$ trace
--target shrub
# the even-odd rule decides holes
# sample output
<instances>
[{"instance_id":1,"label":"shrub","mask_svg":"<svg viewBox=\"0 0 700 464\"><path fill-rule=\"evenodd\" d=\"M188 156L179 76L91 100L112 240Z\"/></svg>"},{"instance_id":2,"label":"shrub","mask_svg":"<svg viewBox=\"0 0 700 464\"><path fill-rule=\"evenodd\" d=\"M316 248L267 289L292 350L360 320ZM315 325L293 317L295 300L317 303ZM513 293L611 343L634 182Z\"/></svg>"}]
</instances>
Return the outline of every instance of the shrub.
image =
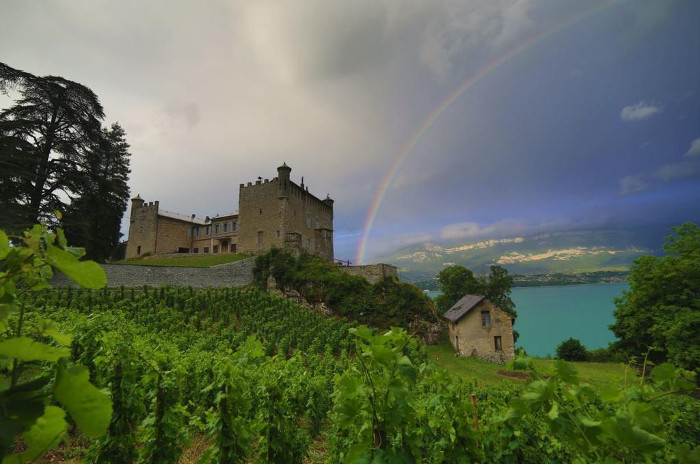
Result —
<instances>
[{"instance_id":1,"label":"shrub","mask_svg":"<svg viewBox=\"0 0 700 464\"><path fill-rule=\"evenodd\" d=\"M577 339L569 338L557 346L556 351L557 358L566 360L567 361L586 361L589 357L589 353L585 346Z\"/></svg>"}]
</instances>

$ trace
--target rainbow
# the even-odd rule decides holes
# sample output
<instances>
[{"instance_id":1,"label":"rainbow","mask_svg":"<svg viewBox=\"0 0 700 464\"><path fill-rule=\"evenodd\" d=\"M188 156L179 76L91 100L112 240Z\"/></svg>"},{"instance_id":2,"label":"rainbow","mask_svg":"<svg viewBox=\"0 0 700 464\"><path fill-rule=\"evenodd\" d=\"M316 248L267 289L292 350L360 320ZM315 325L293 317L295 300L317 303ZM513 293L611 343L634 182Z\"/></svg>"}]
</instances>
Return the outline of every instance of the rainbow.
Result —
<instances>
[{"instance_id":1,"label":"rainbow","mask_svg":"<svg viewBox=\"0 0 700 464\"><path fill-rule=\"evenodd\" d=\"M509 60L540 42L588 17L625 0L607 0L599 4L579 12L529 37L521 43L511 48L501 55L481 68L460 85L433 110L403 146L381 183L367 215L355 259L356 264L363 263L368 240L380 206L397 173L410 153L417 143L443 113L472 86L483 78L496 70Z\"/></svg>"}]
</instances>

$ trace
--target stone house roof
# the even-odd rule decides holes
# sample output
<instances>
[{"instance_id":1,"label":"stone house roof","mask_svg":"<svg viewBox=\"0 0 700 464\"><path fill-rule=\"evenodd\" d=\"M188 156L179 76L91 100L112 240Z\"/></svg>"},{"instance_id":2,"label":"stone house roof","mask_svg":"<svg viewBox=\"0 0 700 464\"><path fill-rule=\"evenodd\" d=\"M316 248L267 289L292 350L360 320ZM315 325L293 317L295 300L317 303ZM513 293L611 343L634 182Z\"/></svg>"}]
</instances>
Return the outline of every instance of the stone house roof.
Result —
<instances>
[{"instance_id":1,"label":"stone house roof","mask_svg":"<svg viewBox=\"0 0 700 464\"><path fill-rule=\"evenodd\" d=\"M199 218L169 211L158 209L158 215L164 217L169 218L200 225L204 225L205 221Z\"/></svg>"},{"instance_id":2,"label":"stone house roof","mask_svg":"<svg viewBox=\"0 0 700 464\"><path fill-rule=\"evenodd\" d=\"M471 309L485 299L483 295L468 294L463 297L448 310L444 313L443 317L455 323L469 312Z\"/></svg>"}]
</instances>

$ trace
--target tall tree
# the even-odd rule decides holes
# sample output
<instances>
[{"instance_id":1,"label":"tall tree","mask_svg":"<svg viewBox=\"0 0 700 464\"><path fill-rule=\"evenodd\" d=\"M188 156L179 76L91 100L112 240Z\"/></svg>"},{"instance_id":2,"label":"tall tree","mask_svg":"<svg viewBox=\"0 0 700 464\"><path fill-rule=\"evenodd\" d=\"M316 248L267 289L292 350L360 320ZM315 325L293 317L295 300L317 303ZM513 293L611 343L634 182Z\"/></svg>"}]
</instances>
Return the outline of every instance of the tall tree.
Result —
<instances>
[{"instance_id":1,"label":"tall tree","mask_svg":"<svg viewBox=\"0 0 700 464\"><path fill-rule=\"evenodd\" d=\"M616 322L609 327L620 340L614 344L614 349L630 356L642 356L652 347L649 358L656 362L669 361L687 369L698 370L700 363L700 228L691 222L672 228L674 234L668 237L664 249L665 255L661 257L644 256L636 260L628 278L630 290L623 293L622 297L615 300L616 309L614 313Z\"/></svg>"},{"instance_id":2,"label":"tall tree","mask_svg":"<svg viewBox=\"0 0 700 464\"><path fill-rule=\"evenodd\" d=\"M11 90L16 90L19 96L14 105L0 112L0 210L8 212L2 216L0 226L13 231L19 231L43 218L47 218L54 209L62 209L65 200L71 198L79 189L80 165L86 148L93 144L100 133L100 122L104 116L103 109L97 97L89 88L64 78L53 76L39 77L0 63L0 92L9 96Z\"/></svg>"},{"instance_id":3,"label":"tall tree","mask_svg":"<svg viewBox=\"0 0 700 464\"><path fill-rule=\"evenodd\" d=\"M438 279L441 288L442 294L437 297L436 303L440 311L445 312L466 294L484 294L484 288L483 283L476 278L471 270L459 265L444 268L438 275Z\"/></svg>"},{"instance_id":4,"label":"tall tree","mask_svg":"<svg viewBox=\"0 0 700 464\"><path fill-rule=\"evenodd\" d=\"M100 137L86 152L81 167L79 182L79 195L67 209L64 219L64 228L69 241L86 246L88 258L101 262L111 257L119 245L121 219L126 210L129 196L129 189L127 184L129 177L129 145L126 141L126 133L120 125L116 123L109 129L102 129Z\"/></svg>"},{"instance_id":5,"label":"tall tree","mask_svg":"<svg viewBox=\"0 0 700 464\"><path fill-rule=\"evenodd\" d=\"M517 316L514 303L510 297L513 279L505 268L497 265L492 265L487 276L480 277L484 291L484 296L498 307L510 315L514 320Z\"/></svg>"}]
</instances>

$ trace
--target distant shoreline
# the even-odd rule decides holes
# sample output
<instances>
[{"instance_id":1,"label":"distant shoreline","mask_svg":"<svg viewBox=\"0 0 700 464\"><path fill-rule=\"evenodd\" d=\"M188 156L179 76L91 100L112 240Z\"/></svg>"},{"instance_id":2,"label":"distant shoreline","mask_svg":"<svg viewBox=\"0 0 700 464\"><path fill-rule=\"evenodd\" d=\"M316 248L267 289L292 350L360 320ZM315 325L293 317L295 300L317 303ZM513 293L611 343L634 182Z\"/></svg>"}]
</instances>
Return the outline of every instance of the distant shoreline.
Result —
<instances>
[{"instance_id":1,"label":"distant shoreline","mask_svg":"<svg viewBox=\"0 0 700 464\"><path fill-rule=\"evenodd\" d=\"M513 275L513 288L520 287L536 287L553 286L576 285L607 283L621 283L626 282L629 274L628 270L622 271L597 271L566 274L562 273L525 275ZM414 284L423 290L432 291L439 291L439 284L436 278L432 279L414 282Z\"/></svg>"}]
</instances>

